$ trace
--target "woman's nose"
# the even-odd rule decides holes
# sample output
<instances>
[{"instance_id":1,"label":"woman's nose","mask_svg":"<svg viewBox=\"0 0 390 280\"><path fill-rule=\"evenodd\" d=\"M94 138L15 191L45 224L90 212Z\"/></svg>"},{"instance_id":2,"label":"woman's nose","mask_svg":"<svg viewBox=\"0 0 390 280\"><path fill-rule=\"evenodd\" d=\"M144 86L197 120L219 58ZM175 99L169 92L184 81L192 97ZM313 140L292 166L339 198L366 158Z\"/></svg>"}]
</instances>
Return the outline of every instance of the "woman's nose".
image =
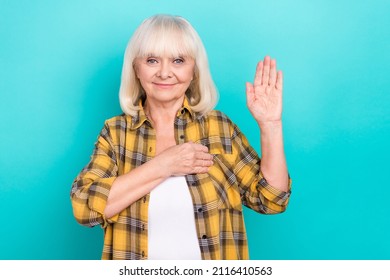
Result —
<instances>
[{"instance_id":1,"label":"woman's nose","mask_svg":"<svg viewBox=\"0 0 390 280\"><path fill-rule=\"evenodd\" d=\"M158 71L157 76L161 78L162 79L166 79L172 77L172 72L170 67L169 62L162 61L160 65L160 67Z\"/></svg>"}]
</instances>

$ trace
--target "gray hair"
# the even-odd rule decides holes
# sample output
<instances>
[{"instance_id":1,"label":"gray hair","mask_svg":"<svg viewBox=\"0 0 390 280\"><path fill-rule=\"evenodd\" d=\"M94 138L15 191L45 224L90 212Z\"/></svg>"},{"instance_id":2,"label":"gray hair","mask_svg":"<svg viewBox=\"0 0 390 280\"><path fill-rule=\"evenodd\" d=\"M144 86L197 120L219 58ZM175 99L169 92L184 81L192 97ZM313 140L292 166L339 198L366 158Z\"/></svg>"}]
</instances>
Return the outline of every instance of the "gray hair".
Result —
<instances>
[{"instance_id":1,"label":"gray hair","mask_svg":"<svg viewBox=\"0 0 390 280\"><path fill-rule=\"evenodd\" d=\"M218 100L218 93L210 73L206 51L198 34L188 21L181 17L168 15L155 15L143 21L130 39L125 52L119 93L120 105L125 114L135 116L139 110L138 102L145 94L139 81L136 75L134 67L135 59L151 55L158 56L167 55L171 57L188 56L195 60L194 78L186 93L192 110L204 115L211 111L215 106Z\"/></svg>"}]
</instances>

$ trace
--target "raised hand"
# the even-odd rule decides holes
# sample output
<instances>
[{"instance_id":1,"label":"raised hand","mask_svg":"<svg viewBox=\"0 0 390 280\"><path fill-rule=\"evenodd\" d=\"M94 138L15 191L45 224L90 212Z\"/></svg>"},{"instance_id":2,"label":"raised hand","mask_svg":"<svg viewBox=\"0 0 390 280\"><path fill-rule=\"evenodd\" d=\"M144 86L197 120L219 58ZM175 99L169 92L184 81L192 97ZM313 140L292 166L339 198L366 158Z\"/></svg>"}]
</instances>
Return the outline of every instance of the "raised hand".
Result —
<instances>
[{"instance_id":1,"label":"raised hand","mask_svg":"<svg viewBox=\"0 0 390 280\"><path fill-rule=\"evenodd\" d=\"M266 56L263 61L260 61L257 65L254 83L252 84L248 82L246 84L247 106L253 116L260 126L272 122L280 122L282 114L282 98L283 78L282 71L277 71L276 66L276 60Z\"/></svg>"}]
</instances>

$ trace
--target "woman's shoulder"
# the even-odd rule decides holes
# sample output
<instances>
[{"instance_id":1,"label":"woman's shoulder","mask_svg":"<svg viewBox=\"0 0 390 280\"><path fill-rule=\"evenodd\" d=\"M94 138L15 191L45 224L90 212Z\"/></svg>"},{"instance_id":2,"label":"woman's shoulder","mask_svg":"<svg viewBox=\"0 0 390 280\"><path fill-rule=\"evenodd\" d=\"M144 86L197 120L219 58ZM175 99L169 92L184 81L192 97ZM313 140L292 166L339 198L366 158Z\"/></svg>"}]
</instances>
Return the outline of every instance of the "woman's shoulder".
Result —
<instances>
[{"instance_id":1,"label":"woman's shoulder","mask_svg":"<svg viewBox=\"0 0 390 280\"><path fill-rule=\"evenodd\" d=\"M221 111L217 110L211 110L205 117L205 119L209 121L213 121L225 123L233 124L232 120L228 117L228 115Z\"/></svg>"},{"instance_id":2,"label":"woman's shoulder","mask_svg":"<svg viewBox=\"0 0 390 280\"><path fill-rule=\"evenodd\" d=\"M106 119L100 133L100 136L106 139L108 139L115 145L119 145L124 141L122 141L131 130L131 126L133 122L132 117L128 115L124 114L120 114Z\"/></svg>"},{"instance_id":3,"label":"woman's shoulder","mask_svg":"<svg viewBox=\"0 0 390 280\"><path fill-rule=\"evenodd\" d=\"M233 137L241 133L241 132L239 128L235 122L225 113L221 111L217 110L211 110L205 117L205 122L208 124L209 128L218 128L219 131L229 131L230 135Z\"/></svg>"},{"instance_id":4,"label":"woman's shoulder","mask_svg":"<svg viewBox=\"0 0 390 280\"><path fill-rule=\"evenodd\" d=\"M217 110L211 110L205 117L205 121L209 123L209 124L213 126L216 125L222 126L229 127L230 130L235 130L237 126L227 114L221 111Z\"/></svg>"},{"instance_id":5,"label":"woman's shoulder","mask_svg":"<svg viewBox=\"0 0 390 280\"><path fill-rule=\"evenodd\" d=\"M130 116L123 113L122 114L111 117L105 120L105 125L109 127L114 127L127 126L133 122L133 117Z\"/></svg>"}]
</instances>

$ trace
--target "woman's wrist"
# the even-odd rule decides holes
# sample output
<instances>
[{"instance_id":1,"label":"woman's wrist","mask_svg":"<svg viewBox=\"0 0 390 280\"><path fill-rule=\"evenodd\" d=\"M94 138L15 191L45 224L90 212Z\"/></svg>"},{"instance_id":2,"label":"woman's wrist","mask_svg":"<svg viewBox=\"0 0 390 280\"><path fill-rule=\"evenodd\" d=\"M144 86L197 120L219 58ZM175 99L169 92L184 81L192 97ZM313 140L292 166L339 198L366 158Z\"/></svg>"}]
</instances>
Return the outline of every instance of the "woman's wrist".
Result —
<instances>
[{"instance_id":1,"label":"woman's wrist","mask_svg":"<svg viewBox=\"0 0 390 280\"><path fill-rule=\"evenodd\" d=\"M282 129L282 121L280 120L276 120L278 121L259 121L257 122L261 132L264 133L271 133L279 131Z\"/></svg>"}]
</instances>

